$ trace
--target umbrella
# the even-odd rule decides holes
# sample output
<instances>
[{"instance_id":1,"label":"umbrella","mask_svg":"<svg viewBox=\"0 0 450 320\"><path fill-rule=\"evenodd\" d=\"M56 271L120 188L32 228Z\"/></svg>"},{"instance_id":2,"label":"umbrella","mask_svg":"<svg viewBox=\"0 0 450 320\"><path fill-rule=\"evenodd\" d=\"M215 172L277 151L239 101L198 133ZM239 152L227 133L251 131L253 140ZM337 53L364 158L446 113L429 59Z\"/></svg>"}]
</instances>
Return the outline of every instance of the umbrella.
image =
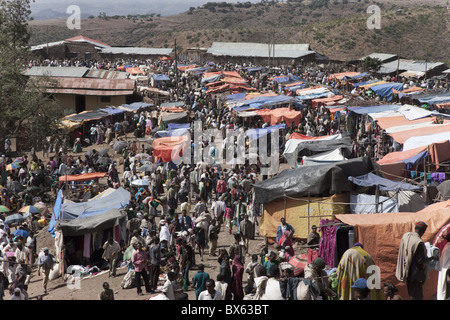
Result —
<instances>
[{"instance_id":1,"label":"umbrella","mask_svg":"<svg viewBox=\"0 0 450 320\"><path fill-rule=\"evenodd\" d=\"M305 266L307 265L307 261L308 259L306 254L301 254L303 255L298 255L291 258L288 263L292 265L294 269L294 274L296 277L300 275L303 271Z\"/></svg>"},{"instance_id":2,"label":"umbrella","mask_svg":"<svg viewBox=\"0 0 450 320\"><path fill-rule=\"evenodd\" d=\"M9 208L3 205L0 205L0 212L8 212L11 210Z\"/></svg>"},{"instance_id":3,"label":"umbrella","mask_svg":"<svg viewBox=\"0 0 450 320\"><path fill-rule=\"evenodd\" d=\"M450 222L442 227L436 235L434 239L432 245L440 249L441 254L444 247L447 243L447 241L445 238L450 232Z\"/></svg>"},{"instance_id":4,"label":"umbrella","mask_svg":"<svg viewBox=\"0 0 450 320\"><path fill-rule=\"evenodd\" d=\"M109 149L106 148L101 150L97 153L101 156L105 156L108 155Z\"/></svg>"},{"instance_id":5,"label":"umbrella","mask_svg":"<svg viewBox=\"0 0 450 320\"><path fill-rule=\"evenodd\" d=\"M144 165L140 167L139 167L138 171L141 172L151 172L155 171L158 167L160 165L154 164L147 164L145 165Z\"/></svg>"},{"instance_id":6,"label":"umbrella","mask_svg":"<svg viewBox=\"0 0 450 320\"><path fill-rule=\"evenodd\" d=\"M130 245L125 251L123 257L123 261L130 260L131 260L132 257L135 251L135 248L134 250L133 245Z\"/></svg>"},{"instance_id":7,"label":"umbrella","mask_svg":"<svg viewBox=\"0 0 450 320\"><path fill-rule=\"evenodd\" d=\"M19 157L15 159L14 162L15 162L20 164L24 161L22 157Z\"/></svg>"},{"instance_id":8,"label":"umbrella","mask_svg":"<svg viewBox=\"0 0 450 320\"><path fill-rule=\"evenodd\" d=\"M27 219L20 214L16 213L6 217L5 221L3 222L6 224L18 223L23 222Z\"/></svg>"},{"instance_id":9,"label":"umbrella","mask_svg":"<svg viewBox=\"0 0 450 320\"><path fill-rule=\"evenodd\" d=\"M33 206L23 206L19 211L19 212L24 213L26 213L25 217L29 216L29 214L34 213L40 213L40 211L37 207Z\"/></svg>"},{"instance_id":10,"label":"umbrella","mask_svg":"<svg viewBox=\"0 0 450 320\"><path fill-rule=\"evenodd\" d=\"M150 185L149 181L148 181L144 179L138 179L133 181L132 180L131 184L137 186L148 186Z\"/></svg>"},{"instance_id":11,"label":"umbrella","mask_svg":"<svg viewBox=\"0 0 450 320\"><path fill-rule=\"evenodd\" d=\"M27 238L29 234L26 230L19 229L12 232L12 234L23 238Z\"/></svg>"},{"instance_id":12,"label":"umbrella","mask_svg":"<svg viewBox=\"0 0 450 320\"><path fill-rule=\"evenodd\" d=\"M8 171L15 170L20 168L20 165L18 163L14 162L11 163L6 166L6 170Z\"/></svg>"},{"instance_id":13,"label":"umbrella","mask_svg":"<svg viewBox=\"0 0 450 320\"><path fill-rule=\"evenodd\" d=\"M145 153L138 153L140 154L136 154L135 157L134 155L135 159L144 158L150 158L150 155Z\"/></svg>"},{"instance_id":14,"label":"umbrella","mask_svg":"<svg viewBox=\"0 0 450 320\"><path fill-rule=\"evenodd\" d=\"M108 163L108 164L112 162L112 160L110 158L106 157L100 157L96 162L97 164Z\"/></svg>"},{"instance_id":15,"label":"umbrella","mask_svg":"<svg viewBox=\"0 0 450 320\"><path fill-rule=\"evenodd\" d=\"M120 152L128 145L126 141L117 141L113 146L114 151Z\"/></svg>"}]
</instances>

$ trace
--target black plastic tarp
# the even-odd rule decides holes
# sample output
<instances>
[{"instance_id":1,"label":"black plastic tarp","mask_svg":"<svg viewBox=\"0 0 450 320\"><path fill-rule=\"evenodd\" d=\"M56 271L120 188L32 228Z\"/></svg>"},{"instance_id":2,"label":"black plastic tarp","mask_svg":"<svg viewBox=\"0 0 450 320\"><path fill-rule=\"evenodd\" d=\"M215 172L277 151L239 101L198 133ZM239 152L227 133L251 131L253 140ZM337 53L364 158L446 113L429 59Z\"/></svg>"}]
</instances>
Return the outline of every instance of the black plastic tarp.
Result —
<instances>
[{"instance_id":1,"label":"black plastic tarp","mask_svg":"<svg viewBox=\"0 0 450 320\"><path fill-rule=\"evenodd\" d=\"M341 148L345 156L351 155L352 147L352 141L350 137L343 137L342 139L330 140L318 140L306 141L302 143L297 146L297 151L300 152L305 149L316 152L325 152L337 149L337 148Z\"/></svg>"},{"instance_id":2,"label":"black plastic tarp","mask_svg":"<svg viewBox=\"0 0 450 320\"><path fill-rule=\"evenodd\" d=\"M125 216L121 213L119 209L111 209L101 214L84 218L79 218L68 221L61 221L59 224L64 235L65 236L77 236L100 231L107 229L113 228L119 218L119 224L122 219L125 219Z\"/></svg>"},{"instance_id":3,"label":"black plastic tarp","mask_svg":"<svg viewBox=\"0 0 450 320\"><path fill-rule=\"evenodd\" d=\"M309 194L312 196L324 196L338 193L349 192L353 189L351 183L347 178L351 176L360 176L380 168L371 158L364 157L347 160L331 164L313 165L284 170L273 178L257 182L254 186L256 202L267 203L283 198L283 196L298 197L306 196Z\"/></svg>"},{"instance_id":4,"label":"black plastic tarp","mask_svg":"<svg viewBox=\"0 0 450 320\"><path fill-rule=\"evenodd\" d=\"M166 125L170 123L184 123L188 122L188 116L186 112L171 113L169 112L163 112L161 118L161 119Z\"/></svg>"}]
</instances>

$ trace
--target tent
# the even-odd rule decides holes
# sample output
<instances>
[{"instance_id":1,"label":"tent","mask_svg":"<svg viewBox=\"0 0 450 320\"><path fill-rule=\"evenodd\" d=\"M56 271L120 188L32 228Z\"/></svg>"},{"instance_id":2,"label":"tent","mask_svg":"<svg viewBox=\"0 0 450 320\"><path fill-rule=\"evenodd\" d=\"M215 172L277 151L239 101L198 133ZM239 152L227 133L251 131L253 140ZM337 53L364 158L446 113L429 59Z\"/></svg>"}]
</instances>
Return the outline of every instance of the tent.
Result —
<instances>
[{"instance_id":1,"label":"tent","mask_svg":"<svg viewBox=\"0 0 450 320\"><path fill-rule=\"evenodd\" d=\"M363 187L367 187L378 186L380 191L389 191L404 190L417 191L422 190L422 186L418 186L407 183L397 181L393 181L376 175L373 173L369 173L361 176L352 176L348 177L348 180L357 185Z\"/></svg>"},{"instance_id":2,"label":"tent","mask_svg":"<svg viewBox=\"0 0 450 320\"><path fill-rule=\"evenodd\" d=\"M369 253L380 268L381 276L381 283L389 282L394 284L399 288L399 293L404 299L408 299L408 295L406 289L406 285L399 282L395 276L397 262L398 252L402 236L407 232L414 232L414 226L417 221L423 221L429 226L422 237L423 241L432 243L435 236L441 228L450 222L450 208L445 208L442 203L437 203L417 212L406 212L384 213L369 215L342 214L336 215L336 219L348 225L353 226L355 239L353 241L363 243L365 251ZM437 269L428 274L430 276L424 284L424 300L432 299L436 292L437 282Z\"/></svg>"},{"instance_id":3,"label":"tent","mask_svg":"<svg viewBox=\"0 0 450 320\"><path fill-rule=\"evenodd\" d=\"M351 159L331 164L304 166L297 168L284 170L273 178L254 183L255 200L260 203L264 204L281 199L286 196L293 197L303 197L308 195L315 196L327 196L331 194L336 194L348 192L352 191L352 186L348 180L348 176L359 176L370 172L379 167L368 157Z\"/></svg>"},{"instance_id":4,"label":"tent","mask_svg":"<svg viewBox=\"0 0 450 320\"><path fill-rule=\"evenodd\" d=\"M250 129L246 131L246 135L252 140L257 139L268 134L283 128L286 129L286 124L276 124L278 125L271 126L264 128Z\"/></svg>"},{"instance_id":5,"label":"tent","mask_svg":"<svg viewBox=\"0 0 450 320\"><path fill-rule=\"evenodd\" d=\"M116 225L122 224L126 218L116 207L105 212L96 215L83 218L78 218L66 221L62 221L58 224L60 226L64 236L76 236L93 233L107 229L111 229Z\"/></svg>"},{"instance_id":6,"label":"tent","mask_svg":"<svg viewBox=\"0 0 450 320\"><path fill-rule=\"evenodd\" d=\"M97 180L106 176L106 172L92 172L94 173L89 173L77 175L63 175L59 177L59 180L60 184L66 182L80 182L84 181Z\"/></svg>"},{"instance_id":7,"label":"tent","mask_svg":"<svg viewBox=\"0 0 450 320\"><path fill-rule=\"evenodd\" d=\"M188 121L188 116L187 112L183 111L185 112L179 112L175 113L169 112L161 112L160 120L167 126L168 124L172 123L176 123L178 124L183 123L187 123Z\"/></svg>"},{"instance_id":8,"label":"tent","mask_svg":"<svg viewBox=\"0 0 450 320\"><path fill-rule=\"evenodd\" d=\"M301 197L294 199L289 198L277 200L264 204L264 209L260 225L260 235L269 238L276 238L276 230L281 218L285 218L287 223L293 226L295 232L293 237L299 239L306 239L310 231L312 225L319 225L321 217L327 217L332 218L337 214L344 214L349 212L349 206L341 203L348 203L349 199L349 193L338 194L327 197Z\"/></svg>"},{"instance_id":9,"label":"tent","mask_svg":"<svg viewBox=\"0 0 450 320\"><path fill-rule=\"evenodd\" d=\"M168 75L164 74L153 74L152 76L153 80L158 81L170 81L170 79Z\"/></svg>"},{"instance_id":10,"label":"tent","mask_svg":"<svg viewBox=\"0 0 450 320\"><path fill-rule=\"evenodd\" d=\"M330 151L324 152L311 156L304 156L302 157L303 165L308 165L327 164L341 161L346 160L342 153L340 148L336 148L336 149Z\"/></svg>"},{"instance_id":11,"label":"tent","mask_svg":"<svg viewBox=\"0 0 450 320\"><path fill-rule=\"evenodd\" d=\"M121 108L127 111L132 112L136 112L141 110L142 109L154 106L154 104L147 103L141 102L133 102L135 103L127 104L122 104L122 105L118 107Z\"/></svg>"},{"instance_id":12,"label":"tent","mask_svg":"<svg viewBox=\"0 0 450 320\"><path fill-rule=\"evenodd\" d=\"M121 187L117 189L110 188L93 198L85 202L73 202L65 199L63 204L61 206L59 213L61 220L69 220L78 218L82 218L94 216L115 208L119 209L122 208L130 202L130 193Z\"/></svg>"},{"instance_id":13,"label":"tent","mask_svg":"<svg viewBox=\"0 0 450 320\"><path fill-rule=\"evenodd\" d=\"M389 133L388 135L392 137L394 141L395 141L400 144L404 144L407 139L412 137L429 135L448 132L450 131L450 124L434 124L436 125L431 126L413 129L397 132Z\"/></svg>"},{"instance_id":14,"label":"tent","mask_svg":"<svg viewBox=\"0 0 450 320\"><path fill-rule=\"evenodd\" d=\"M279 108L271 110L269 109L257 110L256 113L261 116L264 122L269 122L272 126L279 123L284 120L287 125L290 125L292 121L297 126L299 125L302 115L301 111L296 111L289 108Z\"/></svg>"},{"instance_id":15,"label":"tent","mask_svg":"<svg viewBox=\"0 0 450 320\"><path fill-rule=\"evenodd\" d=\"M168 130L183 129L189 129L190 127L190 123L169 123L168 126Z\"/></svg>"},{"instance_id":16,"label":"tent","mask_svg":"<svg viewBox=\"0 0 450 320\"><path fill-rule=\"evenodd\" d=\"M376 197L375 195L363 194L350 194L350 210L352 214L372 214L394 212L398 212L398 205L396 200L389 197L382 196Z\"/></svg>"},{"instance_id":17,"label":"tent","mask_svg":"<svg viewBox=\"0 0 450 320\"><path fill-rule=\"evenodd\" d=\"M153 155L155 159L155 163L160 162L158 161L164 162L168 162L173 161L179 158L181 153L185 148L189 142L188 136L184 135L182 136L175 136L159 138L153 140Z\"/></svg>"},{"instance_id":18,"label":"tent","mask_svg":"<svg viewBox=\"0 0 450 320\"><path fill-rule=\"evenodd\" d=\"M393 92L392 91L393 89L398 90L403 90L403 85L402 83L398 83L388 82L390 83L385 83L376 85L371 87L370 89L382 99L386 98L387 101L391 101L393 96Z\"/></svg>"}]
</instances>

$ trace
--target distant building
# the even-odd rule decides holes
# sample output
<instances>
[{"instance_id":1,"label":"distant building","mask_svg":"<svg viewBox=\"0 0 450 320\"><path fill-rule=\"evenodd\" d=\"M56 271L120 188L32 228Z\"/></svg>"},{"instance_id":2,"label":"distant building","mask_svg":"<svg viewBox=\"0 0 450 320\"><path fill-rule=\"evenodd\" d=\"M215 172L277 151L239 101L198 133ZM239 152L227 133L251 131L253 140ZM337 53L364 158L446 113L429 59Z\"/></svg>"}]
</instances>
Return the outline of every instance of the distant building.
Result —
<instances>
[{"instance_id":1,"label":"distant building","mask_svg":"<svg viewBox=\"0 0 450 320\"><path fill-rule=\"evenodd\" d=\"M441 75L443 71L448 68L444 63L440 62L420 61L404 59L394 59L396 60L386 63L382 64L380 68L377 73L382 76L386 75L395 76L398 69L399 76L407 78L414 78L419 79L423 77L428 78L426 79L436 76Z\"/></svg>"},{"instance_id":2,"label":"distant building","mask_svg":"<svg viewBox=\"0 0 450 320\"><path fill-rule=\"evenodd\" d=\"M119 106L123 104L128 104L136 100L135 91L135 80L128 78L129 74L125 72L90 69L83 67L32 67L23 74L28 77L45 79L44 88L44 92L48 94L57 101L63 110L65 115L82 112L88 110L95 110L109 106Z\"/></svg>"},{"instance_id":3,"label":"distant building","mask_svg":"<svg viewBox=\"0 0 450 320\"><path fill-rule=\"evenodd\" d=\"M171 48L156 48L134 47L105 47L100 50L100 54L102 58L107 59L123 59L130 60L128 59L139 60L145 60L150 59L155 60L159 58L159 57L170 56L172 55L173 49Z\"/></svg>"},{"instance_id":4,"label":"distant building","mask_svg":"<svg viewBox=\"0 0 450 320\"><path fill-rule=\"evenodd\" d=\"M57 59L62 60L66 59L89 60L98 60L102 58L99 53L100 49L108 47L110 46L103 42L82 36L78 36L60 41L47 43L31 46L30 49L34 58L43 60L48 59Z\"/></svg>"},{"instance_id":5,"label":"distant building","mask_svg":"<svg viewBox=\"0 0 450 320\"><path fill-rule=\"evenodd\" d=\"M368 57L372 58L376 58L380 60L382 64L394 61L398 59L398 55L394 54L384 53L372 53L357 60L357 61L361 61Z\"/></svg>"},{"instance_id":6,"label":"distant building","mask_svg":"<svg viewBox=\"0 0 450 320\"><path fill-rule=\"evenodd\" d=\"M286 65L294 63L314 61L316 57L315 51L310 50L309 44L278 44L270 45L266 43L234 42L214 42L208 50L207 49L208 58L216 62L223 62L232 61L238 63L251 62L255 64L267 64L269 59L277 64L284 64Z\"/></svg>"}]
</instances>

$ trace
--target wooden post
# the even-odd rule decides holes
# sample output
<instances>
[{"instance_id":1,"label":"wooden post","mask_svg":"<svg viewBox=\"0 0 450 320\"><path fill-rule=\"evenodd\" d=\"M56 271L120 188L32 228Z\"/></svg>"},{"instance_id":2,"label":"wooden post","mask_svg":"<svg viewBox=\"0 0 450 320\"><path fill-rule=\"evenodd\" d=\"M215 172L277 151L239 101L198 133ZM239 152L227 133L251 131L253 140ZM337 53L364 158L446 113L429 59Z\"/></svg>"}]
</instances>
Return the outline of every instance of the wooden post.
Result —
<instances>
[{"instance_id":1,"label":"wooden post","mask_svg":"<svg viewBox=\"0 0 450 320\"><path fill-rule=\"evenodd\" d=\"M380 213L378 212L379 196L379 187L377 184L375 194L375 213Z\"/></svg>"},{"instance_id":2,"label":"wooden post","mask_svg":"<svg viewBox=\"0 0 450 320\"><path fill-rule=\"evenodd\" d=\"M310 192L308 192L308 233L310 229Z\"/></svg>"}]
</instances>

